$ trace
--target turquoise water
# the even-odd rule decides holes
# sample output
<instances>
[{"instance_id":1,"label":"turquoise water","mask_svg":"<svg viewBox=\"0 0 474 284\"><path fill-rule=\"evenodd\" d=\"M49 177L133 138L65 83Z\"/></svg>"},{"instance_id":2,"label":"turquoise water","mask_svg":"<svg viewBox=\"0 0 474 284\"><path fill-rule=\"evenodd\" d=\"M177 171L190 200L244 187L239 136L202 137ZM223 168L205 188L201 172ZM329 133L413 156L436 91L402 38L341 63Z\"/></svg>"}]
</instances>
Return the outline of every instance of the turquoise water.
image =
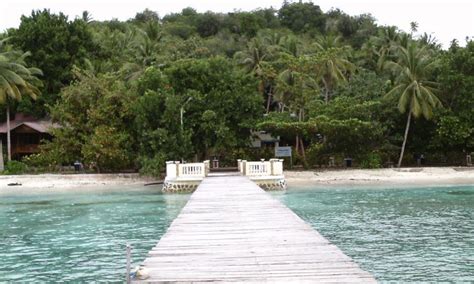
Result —
<instances>
[{"instance_id":1,"label":"turquoise water","mask_svg":"<svg viewBox=\"0 0 474 284\"><path fill-rule=\"evenodd\" d=\"M421 282L474 282L474 186L453 186L451 187L411 188L385 189L381 188L328 188L290 189L284 194L274 194L283 202L353 259L364 269L372 273L380 281Z\"/></svg>"},{"instance_id":2,"label":"turquoise water","mask_svg":"<svg viewBox=\"0 0 474 284\"><path fill-rule=\"evenodd\" d=\"M24 194L22 188L15 194L0 193L0 282L55 282L60 279L66 282L90 282L100 280L111 282L123 282L125 267L125 243L134 244L133 259L134 266L141 262L188 200L189 195L170 194L162 195L157 188L137 187L112 189L103 191L96 190L79 193L68 192ZM359 263L362 268L372 273L381 281L423 282L474 282L474 186L411 188L330 188L290 189L285 193L273 194Z\"/></svg>"},{"instance_id":3,"label":"turquoise water","mask_svg":"<svg viewBox=\"0 0 474 284\"><path fill-rule=\"evenodd\" d=\"M60 280L68 282L75 281L88 282L100 280L105 281L123 282L125 278L125 248L127 241L133 245L134 266L141 262L185 204L190 195L164 195L159 193L159 188L120 188L103 191L88 191L83 193L15 194L0 194L0 282L56 282Z\"/></svg>"}]
</instances>

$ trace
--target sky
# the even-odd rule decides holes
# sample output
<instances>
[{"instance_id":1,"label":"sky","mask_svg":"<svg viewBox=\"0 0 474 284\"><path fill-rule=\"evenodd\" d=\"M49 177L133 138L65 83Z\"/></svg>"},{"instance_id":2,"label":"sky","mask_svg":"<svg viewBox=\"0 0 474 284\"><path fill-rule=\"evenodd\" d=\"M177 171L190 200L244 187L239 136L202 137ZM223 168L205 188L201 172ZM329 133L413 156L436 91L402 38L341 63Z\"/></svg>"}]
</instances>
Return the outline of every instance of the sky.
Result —
<instances>
[{"instance_id":1,"label":"sky","mask_svg":"<svg viewBox=\"0 0 474 284\"><path fill-rule=\"evenodd\" d=\"M466 37L474 38L474 1L470 0L363 0L359 1L351 0L320 0L318 1L310 1L320 6L324 13L332 8L338 8L350 15L357 15L365 13L369 13L377 19L377 23L381 25L394 25L409 33L410 22L416 21L419 25L417 34L421 35L425 32L434 36L446 49L454 38L464 47ZM218 12L230 12L236 10L249 11L260 8L280 8L283 0L244 0L236 1L220 0L203 0L197 1L181 0L70 0L0 0L0 32L12 27L19 27L21 15L30 15L32 9L40 9L47 8L54 12L62 12L72 19L82 14L83 10L88 10L94 20L108 20L115 18L123 21L134 17L136 13L142 11L146 8L157 12L161 16L174 12L179 12L186 7L192 7L199 12L211 11Z\"/></svg>"}]
</instances>

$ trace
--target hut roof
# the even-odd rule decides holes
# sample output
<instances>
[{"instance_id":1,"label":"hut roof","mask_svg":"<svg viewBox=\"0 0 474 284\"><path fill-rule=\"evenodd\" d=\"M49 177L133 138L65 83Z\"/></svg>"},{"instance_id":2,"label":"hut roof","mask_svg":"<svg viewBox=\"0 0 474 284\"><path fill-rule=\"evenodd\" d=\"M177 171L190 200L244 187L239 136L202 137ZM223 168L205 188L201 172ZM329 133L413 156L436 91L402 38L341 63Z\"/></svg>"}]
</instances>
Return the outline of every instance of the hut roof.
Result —
<instances>
[{"instance_id":1,"label":"hut roof","mask_svg":"<svg viewBox=\"0 0 474 284\"><path fill-rule=\"evenodd\" d=\"M37 119L31 116L26 115L19 113L15 114L15 118L10 120L10 131L11 131L23 125L33 129L38 132L43 133L50 133L51 129L60 127L57 123L53 123L50 119L46 118L41 119ZM6 121L0 124L0 133L7 133L7 125Z\"/></svg>"}]
</instances>

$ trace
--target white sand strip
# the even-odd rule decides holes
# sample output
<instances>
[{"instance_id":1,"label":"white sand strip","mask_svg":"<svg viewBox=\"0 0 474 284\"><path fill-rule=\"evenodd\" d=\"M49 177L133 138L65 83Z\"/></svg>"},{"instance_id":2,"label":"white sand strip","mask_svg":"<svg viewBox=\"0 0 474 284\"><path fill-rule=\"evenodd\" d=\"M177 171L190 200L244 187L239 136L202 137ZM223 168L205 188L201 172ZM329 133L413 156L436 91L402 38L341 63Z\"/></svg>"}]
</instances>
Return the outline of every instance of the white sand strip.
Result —
<instances>
[{"instance_id":1,"label":"white sand strip","mask_svg":"<svg viewBox=\"0 0 474 284\"><path fill-rule=\"evenodd\" d=\"M96 187L130 185L142 185L153 180L149 178L142 177L137 174L40 174L38 175L8 175L0 176L0 191L8 189L9 190L14 188L17 190L21 190L21 188L29 188L40 189L57 188L66 189L71 188ZM9 186L9 184L16 184L14 183L21 184L16 186Z\"/></svg>"},{"instance_id":2,"label":"white sand strip","mask_svg":"<svg viewBox=\"0 0 474 284\"><path fill-rule=\"evenodd\" d=\"M474 168L460 168L444 167L442 168L416 168L390 169L373 169L325 170L293 171L285 171L285 176L290 187L295 186L334 185L435 185L462 184L470 184L474 185ZM0 193L3 192L21 191L26 188L39 190L48 189L62 190L92 188L104 188L112 186L127 186L131 185L142 186L146 183L155 181L155 179L140 176L137 174L40 174L38 175L10 175L0 176ZM22 184L18 186L7 186L13 183Z\"/></svg>"},{"instance_id":3,"label":"white sand strip","mask_svg":"<svg viewBox=\"0 0 474 284\"><path fill-rule=\"evenodd\" d=\"M290 186L335 185L425 185L474 184L474 168L465 168L467 167L457 168L448 167L436 168L427 167L423 168L382 169L360 169L338 170L323 170L301 171L285 171L285 176L289 185Z\"/></svg>"}]
</instances>

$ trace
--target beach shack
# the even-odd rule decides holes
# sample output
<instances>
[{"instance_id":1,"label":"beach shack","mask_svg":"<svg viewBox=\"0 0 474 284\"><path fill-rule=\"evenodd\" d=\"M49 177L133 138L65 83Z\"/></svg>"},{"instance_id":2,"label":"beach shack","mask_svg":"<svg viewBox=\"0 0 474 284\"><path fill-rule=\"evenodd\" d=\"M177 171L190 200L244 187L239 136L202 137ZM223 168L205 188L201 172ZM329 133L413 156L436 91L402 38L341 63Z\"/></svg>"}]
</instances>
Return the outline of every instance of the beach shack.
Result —
<instances>
[{"instance_id":1,"label":"beach shack","mask_svg":"<svg viewBox=\"0 0 474 284\"><path fill-rule=\"evenodd\" d=\"M53 123L50 119L37 119L33 117L19 113L17 113L10 121L11 146L12 156L13 159L18 159L24 156L39 152L39 146L41 140L45 139L49 140L52 138L51 133L52 128L58 127L58 125ZM7 142L7 124L6 121L0 124L0 137L4 146Z\"/></svg>"}]
</instances>

